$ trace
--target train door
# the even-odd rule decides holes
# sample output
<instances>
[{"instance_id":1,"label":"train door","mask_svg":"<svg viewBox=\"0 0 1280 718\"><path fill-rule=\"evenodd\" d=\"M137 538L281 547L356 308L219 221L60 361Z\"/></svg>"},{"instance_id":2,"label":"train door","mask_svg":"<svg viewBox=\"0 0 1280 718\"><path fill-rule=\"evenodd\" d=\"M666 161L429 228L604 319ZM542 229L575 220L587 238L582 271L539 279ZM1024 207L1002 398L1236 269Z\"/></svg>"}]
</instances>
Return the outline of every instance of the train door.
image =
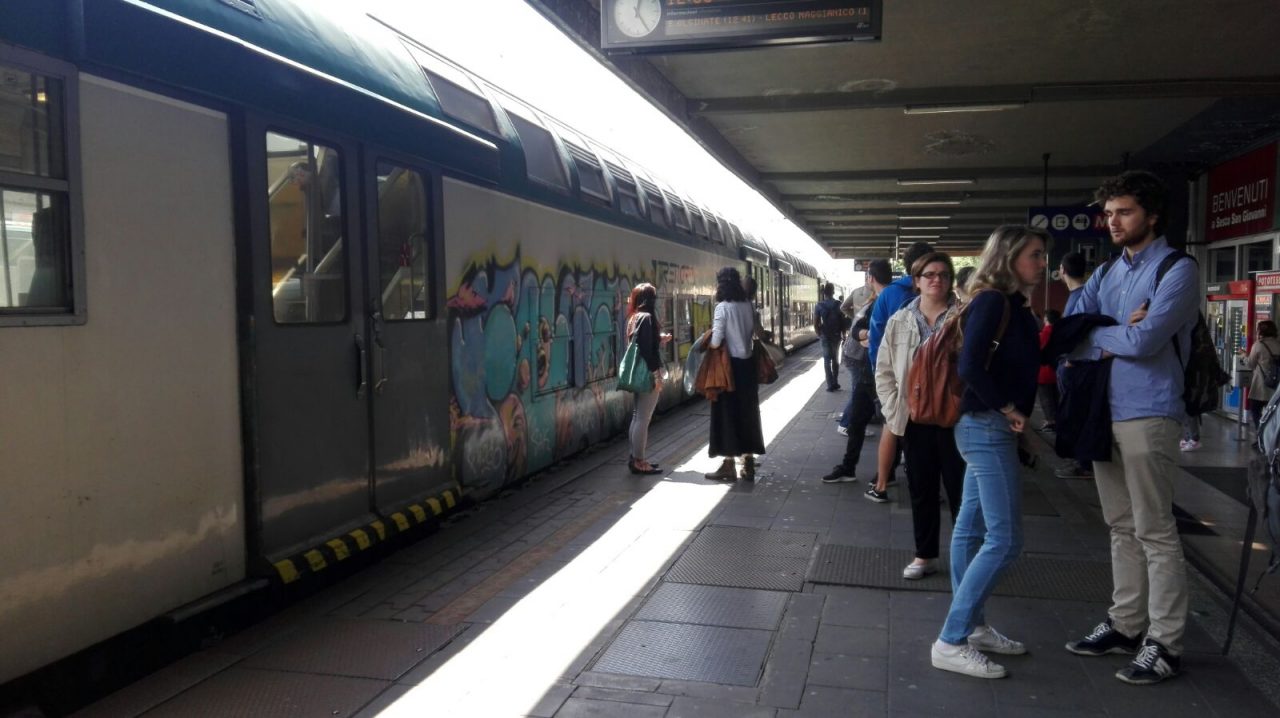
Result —
<instances>
[{"instance_id":1,"label":"train door","mask_svg":"<svg viewBox=\"0 0 1280 718\"><path fill-rule=\"evenodd\" d=\"M251 119L247 123L245 146L251 249L249 257L252 311L249 325L256 494L253 501L258 513L249 531L255 553L273 558L322 537L321 533L367 517L369 509L369 374L358 216L358 147L349 143Z\"/></svg>"},{"instance_id":2,"label":"train door","mask_svg":"<svg viewBox=\"0 0 1280 718\"><path fill-rule=\"evenodd\" d=\"M446 459L449 442L449 375L447 325L435 308L439 241L432 241L439 223L432 210L438 186L431 174L411 164L369 151L366 158L365 177L367 233L366 258L367 272L365 310L370 331L368 350L370 363L368 392L372 415L373 506L384 514L402 509L406 504L447 487L451 481Z\"/></svg>"}]
</instances>

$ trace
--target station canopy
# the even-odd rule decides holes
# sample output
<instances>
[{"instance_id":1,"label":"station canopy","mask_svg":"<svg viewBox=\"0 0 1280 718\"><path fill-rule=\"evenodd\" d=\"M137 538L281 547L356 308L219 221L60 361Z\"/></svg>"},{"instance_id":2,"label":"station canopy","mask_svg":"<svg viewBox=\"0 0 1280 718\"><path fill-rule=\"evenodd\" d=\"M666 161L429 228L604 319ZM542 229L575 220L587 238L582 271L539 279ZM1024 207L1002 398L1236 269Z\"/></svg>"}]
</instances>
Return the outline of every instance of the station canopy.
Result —
<instances>
[{"instance_id":1,"label":"station canopy","mask_svg":"<svg viewBox=\"0 0 1280 718\"><path fill-rule=\"evenodd\" d=\"M1184 191L1186 179L1280 131L1280 9L1275 0L1120 2L1093 0L969 0L941 3L882 0L878 40L634 54L600 52L600 0L528 0L681 124L735 173L760 190L835 257L885 257L919 237L958 254L973 254L997 223L1027 221L1028 206L1086 204L1100 181L1126 168L1149 168L1167 177L1174 192ZM670 12L676 0L662 0L663 11Z\"/></svg>"}]
</instances>

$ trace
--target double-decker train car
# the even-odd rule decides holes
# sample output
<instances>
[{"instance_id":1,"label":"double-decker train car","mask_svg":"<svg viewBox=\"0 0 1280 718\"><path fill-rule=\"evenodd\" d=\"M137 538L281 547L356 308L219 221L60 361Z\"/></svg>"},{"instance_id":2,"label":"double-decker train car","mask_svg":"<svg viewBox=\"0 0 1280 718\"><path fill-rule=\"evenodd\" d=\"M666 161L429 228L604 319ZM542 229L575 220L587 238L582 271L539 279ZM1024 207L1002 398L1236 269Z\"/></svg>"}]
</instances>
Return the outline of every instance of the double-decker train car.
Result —
<instances>
[{"instance_id":1,"label":"double-decker train car","mask_svg":"<svg viewBox=\"0 0 1280 718\"><path fill-rule=\"evenodd\" d=\"M434 521L464 500L478 499L626 428L632 398L614 387L629 291L639 281L658 285L661 321L676 333L666 358L676 379L693 339L710 324L716 269L731 264L758 278L760 307L778 343L793 347L809 340L818 274L635 164L344 3L294 0L9 0L0 6L0 288L0 506L0 683L181 607L212 605L265 579L288 584ZM661 406L683 402L682 381L666 382Z\"/></svg>"}]
</instances>

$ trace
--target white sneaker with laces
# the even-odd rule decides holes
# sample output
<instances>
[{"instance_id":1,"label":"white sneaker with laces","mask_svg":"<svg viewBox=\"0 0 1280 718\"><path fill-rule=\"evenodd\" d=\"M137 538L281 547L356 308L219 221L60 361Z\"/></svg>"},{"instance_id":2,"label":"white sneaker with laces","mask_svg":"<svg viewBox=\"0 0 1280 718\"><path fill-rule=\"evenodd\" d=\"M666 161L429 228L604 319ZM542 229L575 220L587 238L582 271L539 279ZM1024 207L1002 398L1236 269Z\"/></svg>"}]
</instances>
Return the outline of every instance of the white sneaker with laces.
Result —
<instances>
[{"instance_id":1,"label":"white sneaker with laces","mask_svg":"<svg viewBox=\"0 0 1280 718\"><path fill-rule=\"evenodd\" d=\"M928 575L934 574L938 571L936 559L928 559L922 564L913 562L905 567L903 571L903 579L916 580L922 579Z\"/></svg>"},{"instance_id":2,"label":"white sneaker with laces","mask_svg":"<svg viewBox=\"0 0 1280 718\"><path fill-rule=\"evenodd\" d=\"M1004 667L991 661L983 654L971 645L953 646L938 639L933 644L931 650L931 664L936 668L979 678L990 679L1004 678L1008 675Z\"/></svg>"},{"instance_id":3,"label":"white sneaker with laces","mask_svg":"<svg viewBox=\"0 0 1280 718\"><path fill-rule=\"evenodd\" d=\"M837 433L843 436L848 436L848 431L847 427L837 425Z\"/></svg>"},{"instance_id":4,"label":"white sneaker with laces","mask_svg":"<svg viewBox=\"0 0 1280 718\"><path fill-rule=\"evenodd\" d=\"M1201 442L1197 440L1191 439L1189 440L1184 440L1180 442L1180 450L1184 452L1194 451L1201 448Z\"/></svg>"},{"instance_id":5,"label":"white sneaker with laces","mask_svg":"<svg viewBox=\"0 0 1280 718\"><path fill-rule=\"evenodd\" d=\"M1010 639L988 625L980 625L975 628L968 638L969 645L979 650L1006 655L1021 655L1027 653L1025 645L1021 642Z\"/></svg>"}]
</instances>

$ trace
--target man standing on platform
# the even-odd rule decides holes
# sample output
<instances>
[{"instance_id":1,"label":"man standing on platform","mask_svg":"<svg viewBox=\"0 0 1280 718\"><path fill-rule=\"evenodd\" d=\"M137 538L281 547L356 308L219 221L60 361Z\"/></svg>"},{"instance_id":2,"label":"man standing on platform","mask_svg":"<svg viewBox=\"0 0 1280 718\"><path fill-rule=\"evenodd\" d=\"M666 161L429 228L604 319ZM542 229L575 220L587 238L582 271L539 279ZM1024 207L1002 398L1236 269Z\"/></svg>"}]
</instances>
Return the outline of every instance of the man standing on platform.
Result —
<instances>
[{"instance_id":1,"label":"man standing on platform","mask_svg":"<svg viewBox=\"0 0 1280 718\"><path fill-rule=\"evenodd\" d=\"M1146 686L1177 675L1189 605L1185 562L1173 512L1173 480L1184 408L1184 373L1199 303L1198 272L1195 262L1185 258L1174 262L1157 284L1157 271L1166 257L1175 252L1162 234L1166 223L1167 190L1155 174L1131 170L1105 183L1094 195L1104 208L1113 243L1124 250L1106 273L1093 273L1072 309L1076 313L1101 313L1116 319L1118 326L1094 329L1091 343L1102 358L1112 357L1109 398L1114 441L1111 461L1093 463L1103 516L1110 529L1114 590L1108 617L1084 638L1067 644L1066 649L1079 655L1096 656L1112 653L1137 653L1136 657L1115 676L1126 683Z\"/></svg>"},{"instance_id":2,"label":"man standing on platform","mask_svg":"<svg viewBox=\"0 0 1280 718\"><path fill-rule=\"evenodd\" d=\"M869 360L871 367L875 367L879 349L888 319L914 297L911 270L912 264L935 250L928 242L916 242L908 248L903 258L905 270L902 277L886 286L879 294L872 309L869 325ZM890 482L899 452L898 438L890 431L882 431L878 449L877 463L878 471L872 485L863 497L878 503L888 503L887 488Z\"/></svg>"},{"instance_id":3,"label":"man standing on platform","mask_svg":"<svg viewBox=\"0 0 1280 718\"><path fill-rule=\"evenodd\" d=\"M839 368L840 346L844 328L844 316L840 309L840 303L833 298L834 286L829 282L821 286L821 298L814 310L814 328L822 343L823 355L823 363L826 379L826 391L831 392L839 390Z\"/></svg>"}]
</instances>

